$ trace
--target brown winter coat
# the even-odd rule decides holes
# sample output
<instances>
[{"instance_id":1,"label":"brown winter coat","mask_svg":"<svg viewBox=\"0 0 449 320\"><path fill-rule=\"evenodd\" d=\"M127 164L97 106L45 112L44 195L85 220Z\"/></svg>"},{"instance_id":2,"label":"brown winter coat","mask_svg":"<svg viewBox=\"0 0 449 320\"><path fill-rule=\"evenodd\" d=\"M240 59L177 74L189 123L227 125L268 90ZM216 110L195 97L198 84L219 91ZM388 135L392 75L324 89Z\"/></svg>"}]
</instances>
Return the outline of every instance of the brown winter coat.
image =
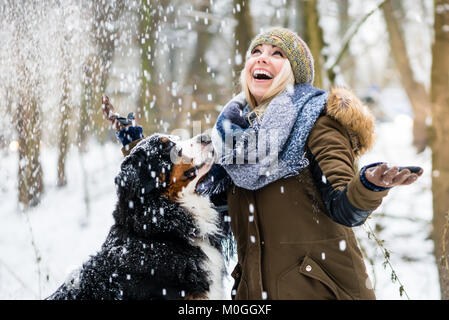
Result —
<instances>
[{"instance_id":1,"label":"brown winter coat","mask_svg":"<svg viewBox=\"0 0 449 320\"><path fill-rule=\"evenodd\" d=\"M232 274L235 280L234 291L236 299L376 299L353 230L335 222L329 218L309 166L297 176L279 180L255 191L243 189L233 185L228 192L228 202L231 227L237 242L238 264ZM308 138L308 146L327 180L333 188L341 190L347 187L347 198L354 207L364 210L373 210L377 208L388 191L374 192L364 187L355 168L355 160L373 144L373 119L366 111L359 100L348 90L339 88L331 90L324 113L317 121Z\"/></svg>"}]
</instances>

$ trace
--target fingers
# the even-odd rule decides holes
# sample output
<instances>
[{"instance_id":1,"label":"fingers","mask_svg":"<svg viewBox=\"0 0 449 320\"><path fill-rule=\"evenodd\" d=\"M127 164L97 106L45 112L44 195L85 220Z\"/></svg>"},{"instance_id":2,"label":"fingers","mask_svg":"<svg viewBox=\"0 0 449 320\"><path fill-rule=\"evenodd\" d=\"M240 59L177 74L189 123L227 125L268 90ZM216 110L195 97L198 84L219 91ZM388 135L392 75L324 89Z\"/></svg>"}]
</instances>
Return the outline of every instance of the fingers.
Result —
<instances>
[{"instance_id":1,"label":"fingers","mask_svg":"<svg viewBox=\"0 0 449 320\"><path fill-rule=\"evenodd\" d=\"M416 181L418 177L418 175L413 173L413 174L410 175L405 181L400 184L401 185L409 185Z\"/></svg>"},{"instance_id":2,"label":"fingers","mask_svg":"<svg viewBox=\"0 0 449 320\"><path fill-rule=\"evenodd\" d=\"M407 168L400 170L398 166L389 167L385 162L375 167L369 168L366 172L365 176L370 182L378 186L385 187L392 187L402 185L408 185L416 181L423 173L422 169L417 173L413 173Z\"/></svg>"},{"instance_id":3,"label":"fingers","mask_svg":"<svg viewBox=\"0 0 449 320\"><path fill-rule=\"evenodd\" d=\"M131 124L126 125L126 124L121 123L117 118L121 116L119 114L114 112L114 108L110 102L109 98L106 94L102 94L102 109L104 117L111 123L111 127L118 131L129 126L131 126ZM131 114L128 115L128 119L132 119L132 125L135 125L135 121L134 114L129 113Z\"/></svg>"},{"instance_id":4,"label":"fingers","mask_svg":"<svg viewBox=\"0 0 449 320\"><path fill-rule=\"evenodd\" d=\"M382 178L382 180L387 186L391 186L408 185L416 181L418 177L418 174L413 173L408 169L404 169L400 171L398 167L395 166L389 169L388 169ZM421 176L422 174L422 169L420 172Z\"/></svg>"},{"instance_id":5,"label":"fingers","mask_svg":"<svg viewBox=\"0 0 449 320\"><path fill-rule=\"evenodd\" d=\"M114 110L114 108L110 102L110 101L109 97L105 94L103 94L102 97L102 105L108 107L112 110Z\"/></svg>"},{"instance_id":6,"label":"fingers","mask_svg":"<svg viewBox=\"0 0 449 320\"><path fill-rule=\"evenodd\" d=\"M102 96L102 106L103 112L108 111L110 107L109 102L109 98L104 93Z\"/></svg>"},{"instance_id":7,"label":"fingers","mask_svg":"<svg viewBox=\"0 0 449 320\"><path fill-rule=\"evenodd\" d=\"M400 185L408 185L414 182L423 174L423 170L422 168L417 172L411 172L408 168L401 170L397 177L395 179L395 184Z\"/></svg>"},{"instance_id":8,"label":"fingers","mask_svg":"<svg viewBox=\"0 0 449 320\"><path fill-rule=\"evenodd\" d=\"M368 173L375 179L378 180L380 180L383 175L388 168L388 165L384 163L380 165L369 169Z\"/></svg>"},{"instance_id":9,"label":"fingers","mask_svg":"<svg viewBox=\"0 0 449 320\"><path fill-rule=\"evenodd\" d=\"M383 175L382 177L382 181L388 186L393 184L396 177L399 173L399 171L398 167L394 166L393 167L388 169Z\"/></svg>"},{"instance_id":10,"label":"fingers","mask_svg":"<svg viewBox=\"0 0 449 320\"><path fill-rule=\"evenodd\" d=\"M373 176L378 185L385 187L388 187L390 183L385 177L386 172L388 172L388 165L385 163L378 166L377 166L373 173Z\"/></svg>"},{"instance_id":11,"label":"fingers","mask_svg":"<svg viewBox=\"0 0 449 320\"><path fill-rule=\"evenodd\" d=\"M108 96L104 94L102 96L102 110L105 117L107 119L111 121L114 121L115 119L114 108L110 102L110 100Z\"/></svg>"},{"instance_id":12,"label":"fingers","mask_svg":"<svg viewBox=\"0 0 449 320\"><path fill-rule=\"evenodd\" d=\"M102 104L104 105L108 105L109 103L109 97L107 95L103 94L102 95Z\"/></svg>"},{"instance_id":13,"label":"fingers","mask_svg":"<svg viewBox=\"0 0 449 320\"><path fill-rule=\"evenodd\" d=\"M409 178L411 174L410 170L406 169L400 171L397 174L393 179L393 183L397 185L401 185L402 184Z\"/></svg>"},{"instance_id":14,"label":"fingers","mask_svg":"<svg viewBox=\"0 0 449 320\"><path fill-rule=\"evenodd\" d=\"M104 117L111 123L111 127L117 131L121 130L124 127L117 119L118 114L114 113L114 108L110 102L110 101L109 97L105 94L103 94L102 97L102 109Z\"/></svg>"}]
</instances>

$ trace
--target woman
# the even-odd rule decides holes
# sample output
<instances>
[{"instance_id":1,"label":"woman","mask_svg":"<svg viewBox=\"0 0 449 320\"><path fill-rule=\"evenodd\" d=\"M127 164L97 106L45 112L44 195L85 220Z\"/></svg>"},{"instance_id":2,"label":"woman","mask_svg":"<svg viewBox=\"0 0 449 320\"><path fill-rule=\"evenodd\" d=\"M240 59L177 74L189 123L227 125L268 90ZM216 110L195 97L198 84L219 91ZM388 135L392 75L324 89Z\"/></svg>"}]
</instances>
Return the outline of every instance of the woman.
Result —
<instances>
[{"instance_id":1,"label":"woman","mask_svg":"<svg viewBox=\"0 0 449 320\"><path fill-rule=\"evenodd\" d=\"M357 171L355 164L357 158L372 146L374 120L361 103L350 91L340 88L334 89L327 93L312 86L314 75L313 58L308 47L297 34L287 29L273 28L256 36L250 45L241 80L243 92L228 103L219 116L212 132L212 139L218 155L218 162L233 182L227 189L227 202L231 226L237 244L238 262L232 275L235 280L233 294L235 299L376 299L364 264L363 258L351 227L362 225L371 212L376 209L391 187L413 183L422 173L422 168L417 174L381 163L370 164Z\"/></svg>"}]
</instances>

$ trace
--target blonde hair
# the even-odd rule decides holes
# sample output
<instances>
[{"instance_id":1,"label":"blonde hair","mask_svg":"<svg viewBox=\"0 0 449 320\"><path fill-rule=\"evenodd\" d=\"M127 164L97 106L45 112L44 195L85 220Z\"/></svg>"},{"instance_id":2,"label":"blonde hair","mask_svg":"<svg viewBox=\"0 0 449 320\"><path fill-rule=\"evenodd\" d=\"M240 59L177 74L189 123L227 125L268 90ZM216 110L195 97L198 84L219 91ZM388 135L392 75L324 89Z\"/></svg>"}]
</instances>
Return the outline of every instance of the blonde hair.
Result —
<instances>
[{"instance_id":1,"label":"blonde hair","mask_svg":"<svg viewBox=\"0 0 449 320\"><path fill-rule=\"evenodd\" d=\"M240 82L242 89L245 93L246 100L250 106L252 111L248 114L248 120L253 112L259 119L262 116L266 108L271 100L277 95L282 92L290 85L294 86L295 80L294 75L289 60L285 59L283 66L277 76L276 75L272 84L268 89L262 98L260 103L258 106L256 100L250 91L248 85L249 79L247 78L253 76L246 73L246 68L243 69L240 76Z\"/></svg>"}]
</instances>

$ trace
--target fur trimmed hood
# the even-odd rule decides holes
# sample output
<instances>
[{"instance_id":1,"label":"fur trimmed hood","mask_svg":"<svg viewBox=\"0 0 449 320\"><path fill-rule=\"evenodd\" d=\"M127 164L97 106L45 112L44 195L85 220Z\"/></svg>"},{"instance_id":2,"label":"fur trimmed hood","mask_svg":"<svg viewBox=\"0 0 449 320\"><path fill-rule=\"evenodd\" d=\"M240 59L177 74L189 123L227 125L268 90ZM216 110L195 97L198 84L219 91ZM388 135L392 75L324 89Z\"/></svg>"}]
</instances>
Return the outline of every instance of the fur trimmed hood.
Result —
<instances>
[{"instance_id":1,"label":"fur trimmed hood","mask_svg":"<svg viewBox=\"0 0 449 320\"><path fill-rule=\"evenodd\" d=\"M325 110L326 114L337 121L347 129L351 139L352 147L357 157L359 157L373 147L375 139L374 126L375 118L367 106L363 104L361 100L350 90L342 87L335 87L331 89L328 97Z\"/></svg>"}]
</instances>

